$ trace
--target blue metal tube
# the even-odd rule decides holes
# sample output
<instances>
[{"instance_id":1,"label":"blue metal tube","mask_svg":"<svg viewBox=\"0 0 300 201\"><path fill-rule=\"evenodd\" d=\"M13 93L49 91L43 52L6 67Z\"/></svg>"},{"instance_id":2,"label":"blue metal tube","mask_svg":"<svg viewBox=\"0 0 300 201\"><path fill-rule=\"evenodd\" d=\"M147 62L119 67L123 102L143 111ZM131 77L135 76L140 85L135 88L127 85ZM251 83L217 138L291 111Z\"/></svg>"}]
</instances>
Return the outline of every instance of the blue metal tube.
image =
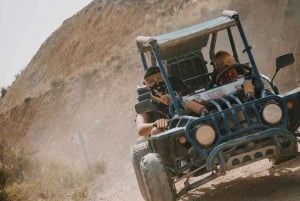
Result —
<instances>
[{"instance_id":1,"label":"blue metal tube","mask_svg":"<svg viewBox=\"0 0 300 201\"><path fill-rule=\"evenodd\" d=\"M230 28L227 28L227 31L231 45L232 50L234 58L235 58L236 62L240 63L236 49L235 43L233 37L232 33Z\"/></svg>"},{"instance_id":2,"label":"blue metal tube","mask_svg":"<svg viewBox=\"0 0 300 201\"><path fill-rule=\"evenodd\" d=\"M163 66L160 55L158 52L156 45L156 41L152 41L150 44L153 50L153 52L154 54L162 75L165 83L167 87L167 88L172 100L172 104L173 104L176 111L179 116L181 115L180 112L178 102L176 97L169 80L166 72Z\"/></svg>"},{"instance_id":3,"label":"blue metal tube","mask_svg":"<svg viewBox=\"0 0 300 201\"><path fill-rule=\"evenodd\" d=\"M235 20L243 42L245 47L245 51L246 51L253 70L256 77L258 81L260 89L262 89L263 92L264 90L264 86L259 74L259 72L256 65L254 58L251 51L251 47L250 47L246 38L246 36L244 32L243 28L241 24L238 16L235 16L234 19Z\"/></svg>"},{"instance_id":4,"label":"blue metal tube","mask_svg":"<svg viewBox=\"0 0 300 201\"><path fill-rule=\"evenodd\" d=\"M140 52L141 57L143 64L144 70L146 71L148 67L147 64L146 59L144 53L145 52Z\"/></svg>"}]
</instances>

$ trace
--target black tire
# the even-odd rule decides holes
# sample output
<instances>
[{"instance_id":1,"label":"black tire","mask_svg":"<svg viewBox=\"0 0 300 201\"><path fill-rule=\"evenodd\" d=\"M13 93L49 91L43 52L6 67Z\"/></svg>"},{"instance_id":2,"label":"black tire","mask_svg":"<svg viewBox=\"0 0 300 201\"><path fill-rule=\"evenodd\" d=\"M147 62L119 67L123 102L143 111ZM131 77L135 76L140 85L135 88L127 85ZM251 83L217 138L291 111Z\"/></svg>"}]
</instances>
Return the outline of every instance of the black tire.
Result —
<instances>
[{"instance_id":1,"label":"black tire","mask_svg":"<svg viewBox=\"0 0 300 201\"><path fill-rule=\"evenodd\" d=\"M135 144L136 145L142 143L148 142L149 138L149 136L140 136L136 139ZM144 146L147 146L148 149L148 144Z\"/></svg>"},{"instance_id":2,"label":"black tire","mask_svg":"<svg viewBox=\"0 0 300 201\"><path fill-rule=\"evenodd\" d=\"M297 143L294 148L295 152L295 154L287 156L281 156L270 158L270 162L271 161L273 165L277 165L281 163L285 162L296 157L297 156L296 152L297 154L298 145L297 147Z\"/></svg>"},{"instance_id":3,"label":"black tire","mask_svg":"<svg viewBox=\"0 0 300 201\"><path fill-rule=\"evenodd\" d=\"M294 129L294 133L296 137L297 141L297 151L299 154L300 146L300 120L296 125Z\"/></svg>"},{"instance_id":4,"label":"black tire","mask_svg":"<svg viewBox=\"0 0 300 201\"><path fill-rule=\"evenodd\" d=\"M273 165L277 165L281 163L296 157L298 152L298 145L297 140L294 141L297 141L293 144L289 146L291 147L287 149L289 150L283 151L282 155L278 155L280 156L270 158L270 162L271 161ZM289 152L289 156L288 154Z\"/></svg>"},{"instance_id":5,"label":"black tire","mask_svg":"<svg viewBox=\"0 0 300 201\"><path fill-rule=\"evenodd\" d=\"M140 166L140 163L143 157L149 152L148 143L147 141L136 144L133 148L132 146L131 152L132 158L132 162L138 185L142 196L146 201L149 201L147 195L146 188L142 174Z\"/></svg>"},{"instance_id":6,"label":"black tire","mask_svg":"<svg viewBox=\"0 0 300 201\"><path fill-rule=\"evenodd\" d=\"M299 138L300 136L300 120L299 123L298 121L294 127L293 131L294 131L295 136Z\"/></svg>"},{"instance_id":7,"label":"black tire","mask_svg":"<svg viewBox=\"0 0 300 201\"><path fill-rule=\"evenodd\" d=\"M296 138L296 142L294 146L293 145L293 150L294 154L290 156L283 156L282 158L282 156L271 158L270 161L275 165L279 164L295 157L296 157L299 151L298 147L300 134L300 121L298 122L297 122L293 128L293 131Z\"/></svg>"},{"instance_id":8,"label":"black tire","mask_svg":"<svg viewBox=\"0 0 300 201\"><path fill-rule=\"evenodd\" d=\"M140 166L147 190L148 200L151 201L175 201L176 199L176 191L173 180L165 167L162 163L161 159L158 154L152 153L148 153L142 160Z\"/></svg>"}]
</instances>

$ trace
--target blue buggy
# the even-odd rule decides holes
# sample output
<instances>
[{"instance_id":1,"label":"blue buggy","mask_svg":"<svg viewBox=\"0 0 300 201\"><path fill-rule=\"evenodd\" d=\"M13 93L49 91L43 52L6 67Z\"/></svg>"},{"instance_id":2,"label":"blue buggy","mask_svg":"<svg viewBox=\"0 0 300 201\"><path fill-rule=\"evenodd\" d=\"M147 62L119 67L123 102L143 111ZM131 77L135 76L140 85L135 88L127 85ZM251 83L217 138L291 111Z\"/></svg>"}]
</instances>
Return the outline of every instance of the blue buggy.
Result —
<instances>
[{"instance_id":1,"label":"blue buggy","mask_svg":"<svg viewBox=\"0 0 300 201\"><path fill-rule=\"evenodd\" d=\"M187 192L224 174L228 171L264 159L269 159L275 164L295 157L298 152L298 142L300 122L300 88L296 89L285 94L280 94L278 89L273 80L279 70L284 67L288 66L294 62L293 54L282 55L276 59L276 66L274 76L270 78L260 73L253 56L241 23L238 12L225 10L220 17L192 26L158 36L139 36L136 40L139 53L145 70L150 66L157 65L162 75L172 102L169 108L169 126L167 130L159 134L150 136L147 141L135 145L132 149L134 169L142 196L146 201L159 201L176 200ZM225 67L213 81L212 77L215 53L220 48L229 50L235 59L236 63ZM156 109L151 99L149 90L145 87L138 87L138 101L134 108L138 114ZM188 95L178 96L174 91L169 79L170 74L179 78L192 90ZM220 82L221 76L231 69L235 69L239 72L240 76L225 83ZM191 101L203 106L201 112L194 111L189 105ZM251 97L247 92L252 92Z\"/></svg>"}]
</instances>

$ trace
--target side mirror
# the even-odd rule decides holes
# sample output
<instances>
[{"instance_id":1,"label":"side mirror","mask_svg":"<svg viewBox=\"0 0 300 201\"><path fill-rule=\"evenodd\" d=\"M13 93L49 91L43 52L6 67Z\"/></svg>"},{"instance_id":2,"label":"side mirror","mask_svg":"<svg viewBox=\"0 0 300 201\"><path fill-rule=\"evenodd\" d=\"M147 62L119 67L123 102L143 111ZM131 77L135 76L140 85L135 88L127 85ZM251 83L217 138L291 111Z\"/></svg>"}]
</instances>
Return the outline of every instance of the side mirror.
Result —
<instances>
[{"instance_id":1,"label":"side mirror","mask_svg":"<svg viewBox=\"0 0 300 201\"><path fill-rule=\"evenodd\" d=\"M137 114L139 114L147 112L154 111L158 110L158 109L157 105L152 102L149 100L145 100L140 102L136 104L135 105L135 109Z\"/></svg>"},{"instance_id":2,"label":"side mirror","mask_svg":"<svg viewBox=\"0 0 300 201\"><path fill-rule=\"evenodd\" d=\"M280 56L276 58L276 70L271 80L272 83L278 71L282 68L292 64L295 61L294 56L292 53L288 53L290 54L287 54Z\"/></svg>"},{"instance_id":3,"label":"side mirror","mask_svg":"<svg viewBox=\"0 0 300 201\"><path fill-rule=\"evenodd\" d=\"M281 68L285 67L294 63L295 59L294 60L294 55L292 53L288 53L290 54L287 54L280 56L276 58L276 69L277 71Z\"/></svg>"}]
</instances>

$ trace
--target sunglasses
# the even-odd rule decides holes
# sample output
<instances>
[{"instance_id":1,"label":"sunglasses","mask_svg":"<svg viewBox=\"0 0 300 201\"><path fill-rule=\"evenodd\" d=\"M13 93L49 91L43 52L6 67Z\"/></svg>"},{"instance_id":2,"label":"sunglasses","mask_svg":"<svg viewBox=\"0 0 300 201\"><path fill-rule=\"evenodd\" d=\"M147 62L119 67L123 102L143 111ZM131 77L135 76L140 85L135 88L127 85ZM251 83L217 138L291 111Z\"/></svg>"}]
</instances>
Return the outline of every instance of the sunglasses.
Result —
<instances>
[{"instance_id":1,"label":"sunglasses","mask_svg":"<svg viewBox=\"0 0 300 201\"><path fill-rule=\"evenodd\" d=\"M150 87L152 86L156 83L164 82L164 81L160 73L156 73L156 74L151 75L146 78L145 77L145 81Z\"/></svg>"}]
</instances>

